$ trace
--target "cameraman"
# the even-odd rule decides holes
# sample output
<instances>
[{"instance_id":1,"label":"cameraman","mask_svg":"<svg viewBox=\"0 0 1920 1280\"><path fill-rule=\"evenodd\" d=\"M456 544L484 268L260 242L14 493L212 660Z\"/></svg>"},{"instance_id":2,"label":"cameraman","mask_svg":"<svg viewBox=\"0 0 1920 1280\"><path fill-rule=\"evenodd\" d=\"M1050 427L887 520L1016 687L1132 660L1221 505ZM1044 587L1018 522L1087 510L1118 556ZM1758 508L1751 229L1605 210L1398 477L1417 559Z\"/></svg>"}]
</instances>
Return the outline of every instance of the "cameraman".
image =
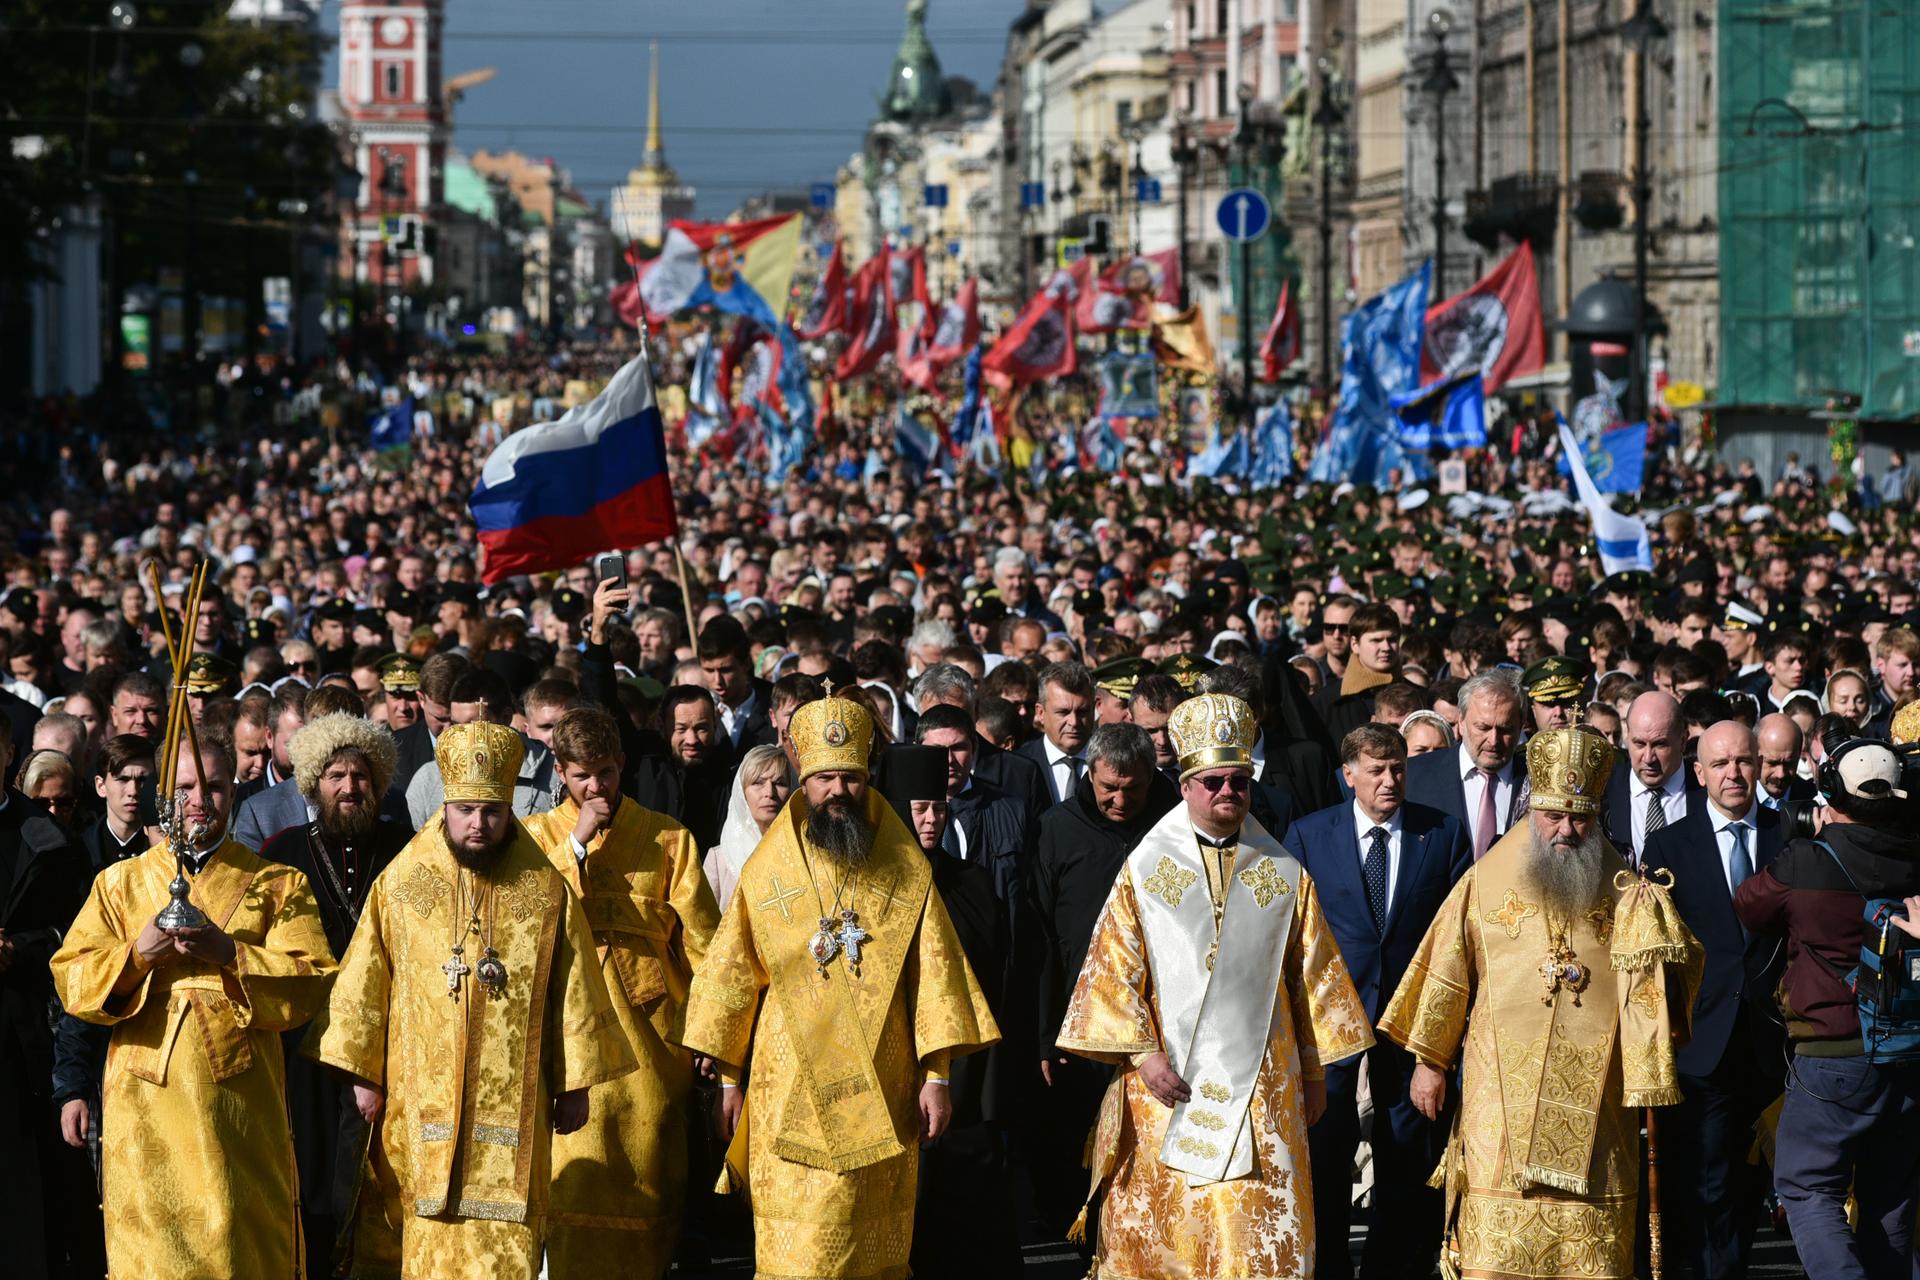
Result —
<instances>
[{"instance_id":1,"label":"cameraman","mask_svg":"<svg viewBox=\"0 0 1920 1280\"><path fill-rule=\"evenodd\" d=\"M1827 804L1819 840L1794 839L1769 866L1745 881L1733 899L1740 923L1755 934L1784 935L1789 949L1779 995L1790 1041L1789 1082L1776 1140L1775 1184L1805 1269L1823 1280L1909 1280L1916 1177L1920 1172L1920 1062L1873 1062L1863 1043L1855 999L1846 976L1857 964L1869 930L1864 917L1867 897L1905 899L1920 892L1920 836L1913 836L1900 760L1887 745L1856 738L1837 747L1820 771ZM1848 1227L1845 1204L1850 1185L1858 1198L1858 1229Z\"/></svg>"}]
</instances>

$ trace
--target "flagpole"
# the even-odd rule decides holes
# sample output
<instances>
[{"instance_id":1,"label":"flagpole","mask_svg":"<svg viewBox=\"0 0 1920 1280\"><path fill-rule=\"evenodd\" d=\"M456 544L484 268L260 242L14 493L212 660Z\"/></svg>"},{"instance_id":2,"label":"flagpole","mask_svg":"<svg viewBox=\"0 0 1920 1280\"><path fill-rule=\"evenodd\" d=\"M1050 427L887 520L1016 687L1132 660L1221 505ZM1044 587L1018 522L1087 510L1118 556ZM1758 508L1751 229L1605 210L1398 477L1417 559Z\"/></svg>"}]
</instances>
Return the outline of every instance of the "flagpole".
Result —
<instances>
[{"instance_id":1,"label":"flagpole","mask_svg":"<svg viewBox=\"0 0 1920 1280\"><path fill-rule=\"evenodd\" d=\"M674 554L681 593L689 646L696 645L698 632L692 607L687 567L683 550L677 535L677 517L675 521L676 533L670 540ZM629 253L627 257L636 287L636 325L640 346L640 358L647 367L649 387L654 385L650 357L650 336L644 297L640 295L640 275L637 264ZM662 462L668 473L670 496L672 491L670 458L663 454Z\"/></svg>"}]
</instances>

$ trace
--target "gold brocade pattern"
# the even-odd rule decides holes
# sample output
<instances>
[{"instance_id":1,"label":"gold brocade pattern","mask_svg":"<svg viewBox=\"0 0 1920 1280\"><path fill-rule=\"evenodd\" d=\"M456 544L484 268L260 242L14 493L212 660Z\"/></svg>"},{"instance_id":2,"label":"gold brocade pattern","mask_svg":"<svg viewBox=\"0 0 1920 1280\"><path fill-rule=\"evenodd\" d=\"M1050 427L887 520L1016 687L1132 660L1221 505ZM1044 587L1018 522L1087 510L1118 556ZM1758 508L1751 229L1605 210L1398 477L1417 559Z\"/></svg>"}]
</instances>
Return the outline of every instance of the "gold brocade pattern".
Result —
<instances>
[{"instance_id":1,"label":"gold brocade pattern","mask_svg":"<svg viewBox=\"0 0 1920 1280\"><path fill-rule=\"evenodd\" d=\"M1290 892L1288 885L1276 869L1272 859L1261 859L1256 867L1241 871L1237 877L1252 891L1256 904L1262 908L1268 907L1275 898Z\"/></svg>"},{"instance_id":2,"label":"gold brocade pattern","mask_svg":"<svg viewBox=\"0 0 1920 1280\"><path fill-rule=\"evenodd\" d=\"M1623 1055L1633 1048L1611 1028L1624 1004L1601 957L1592 956L1596 987L1577 1010L1563 992L1554 1007L1541 1005L1536 964L1545 941L1545 923L1536 920L1517 937L1510 936L1499 910L1486 910L1482 894L1503 898L1514 845L1504 840L1460 880L1442 906L1380 1022L1380 1032L1432 1064L1461 1068L1461 1111L1455 1146L1449 1153L1450 1242L1460 1251L1460 1273L1467 1277L1522 1277L1528 1280L1630 1280L1638 1184L1638 1110L1623 1104ZM1586 1185L1583 1195L1542 1181L1571 1162Z\"/></svg>"},{"instance_id":3,"label":"gold brocade pattern","mask_svg":"<svg viewBox=\"0 0 1920 1280\"><path fill-rule=\"evenodd\" d=\"M189 960L153 970L123 1000L112 997L113 986L132 960L132 941L168 899L177 861L164 841L138 857L103 869L50 965L63 1002L77 1018L113 1027L103 1082L102 1160L108 1260L114 1276L222 1276L285 1280L305 1274L298 1225L296 1177L280 1033L303 1024L323 1002L335 966L310 886L300 871L266 862L229 840L193 880L192 900L233 937L237 958L228 970Z\"/></svg>"},{"instance_id":4,"label":"gold brocade pattern","mask_svg":"<svg viewBox=\"0 0 1920 1280\"><path fill-rule=\"evenodd\" d=\"M436 820L415 837L374 884L325 1011L315 1019L304 1048L321 1061L387 1089L372 1177L364 1179L354 1240L358 1258L415 1255L414 1236L423 1229L444 1239L448 1252L432 1274L489 1274L468 1249L489 1253L520 1236L418 1227L427 1217L531 1223L544 1216L551 1175L550 1099L560 1093L613 1080L633 1070L634 1056L610 998L584 910L566 889L539 846L520 831L487 879L518 887L522 902L544 901L543 909L520 920L502 899L494 900L490 938L508 975L504 993L491 998L469 977L451 999L441 969L456 929L450 892L426 915L392 891L425 882L421 868L450 885L461 872L447 844L444 822ZM443 1125L456 1134L489 1133L496 1141L420 1141L423 1127ZM469 956L485 938L468 935Z\"/></svg>"},{"instance_id":5,"label":"gold brocade pattern","mask_svg":"<svg viewBox=\"0 0 1920 1280\"><path fill-rule=\"evenodd\" d=\"M730 1177L744 1181L753 1212L757 1277L847 1277L862 1280L905 1280L918 1172L917 1095L925 1075L944 1071L950 1055L975 1051L999 1037L937 892L920 891L910 914L907 870L924 857L891 808L869 790L868 817L879 829L864 877L894 894L882 923L877 903L860 979L836 963L821 980L810 960L783 997L772 971L797 959L767 954L776 945L802 946L820 890L832 901L831 873L800 861L798 873L789 872L789 854L799 854L806 803L797 795L767 834L796 842L792 849L777 850L764 841L748 865L693 980L686 1016L685 1046L718 1059L732 1079L750 1064L745 1117L728 1156ZM824 1058L823 1049L804 1036L793 1013L824 997L828 982L854 985L851 1015L860 1024L839 1030L872 1046L872 1065L898 1154L839 1172L784 1155L789 1142L814 1150L825 1146L802 1084ZM802 890L786 901L800 934L790 934L780 914L778 894ZM888 971L899 975L888 989L869 992Z\"/></svg>"},{"instance_id":6,"label":"gold brocade pattern","mask_svg":"<svg viewBox=\"0 0 1920 1280\"><path fill-rule=\"evenodd\" d=\"M1133 1053L1160 1048L1158 998L1146 963L1147 945L1130 877L1119 876L1098 922L1059 1036L1060 1047L1125 1067L1115 1084L1123 1103L1118 1124L1103 1119L1094 1141L1094 1167L1112 1170L1100 1221L1100 1276L1110 1279L1223 1280L1228 1277L1302 1277L1311 1275L1315 1246L1302 1091L1304 1081L1322 1078L1325 1064L1350 1057L1372 1044L1372 1034L1310 880L1303 872L1291 906L1295 914L1267 1044L1247 1116L1255 1149L1253 1176L1195 1186L1157 1160L1172 1112L1154 1099L1129 1064ZM1198 1096L1224 1104L1228 1091L1203 1080L1195 1085ZM1192 944L1203 949L1213 940L1196 938Z\"/></svg>"},{"instance_id":7,"label":"gold brocade pattern","mask_svg":"<svg viewBox=\"0 0 1920 1280\"><path fill-rule=\"evenodd\" d=\"M588 1125L570 1135L555 1135L547 1252L551 1280L616 1275L659 1278L668 1270L679 1231L686 1180L686 1104L692 1088L691 1056L678 1047L693 975L720 919L692 836L679 822L622 798L609 829L589 842L585 879L569 839L580 814L571 800L526 820L526 827L578 898L589 920L618 1024L638 1059L637 1071L592 1088Z\"/></svg>"},{"instance_id":8,"label":"gold brocade pattern","mask_svg":"<svg viewBox=\"0 0 1920 1280\"><path fill-rule=\"evenodd\" d=\"M1532 903L1522 900L1516 891L1509 887L1499 909L1488 912L1486 919L1488 923L1501 925L1509 938L1519 939L1525 921L1538 914L1538 908Z\"/></svg>"},{"instance_id":9,"label":"gold brocade pattern","mask_svg":"<svg viewBox=\"0 0 1920 1280\"><path fill-rule=\"evenodd\" d=\"M1177 865L1172 859L1163 857L1157 865L1154 872L1143 884L1143 889L1165 901L1169 907L1178 907L1185 893L1197 880L1197 874Z\"/></svg>"}]
</instances>

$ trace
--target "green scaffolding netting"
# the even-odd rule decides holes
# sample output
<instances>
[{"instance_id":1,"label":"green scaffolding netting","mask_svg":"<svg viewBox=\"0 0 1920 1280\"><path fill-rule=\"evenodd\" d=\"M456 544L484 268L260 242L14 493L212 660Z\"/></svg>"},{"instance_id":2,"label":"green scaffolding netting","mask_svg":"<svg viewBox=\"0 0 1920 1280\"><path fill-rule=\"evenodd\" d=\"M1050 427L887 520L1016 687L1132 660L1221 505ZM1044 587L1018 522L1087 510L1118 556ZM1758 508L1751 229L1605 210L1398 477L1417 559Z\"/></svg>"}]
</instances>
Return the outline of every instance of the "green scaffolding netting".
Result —
<instances>
[{"instance_id":1,"label":"green scaffolding netting","mask_svg":"<svg viewBox=\"0 0 1920 1280\"><path fill-rule=\"evenodd\" d=\"M1719 400L1726 404L1819 406L1838 394L1858 395L1866 417L1903 418L1920 414L1920 4L1900 0L1723 0L1719 6L1721 295L1723 355Z\"/></svg>"}]
</instances>

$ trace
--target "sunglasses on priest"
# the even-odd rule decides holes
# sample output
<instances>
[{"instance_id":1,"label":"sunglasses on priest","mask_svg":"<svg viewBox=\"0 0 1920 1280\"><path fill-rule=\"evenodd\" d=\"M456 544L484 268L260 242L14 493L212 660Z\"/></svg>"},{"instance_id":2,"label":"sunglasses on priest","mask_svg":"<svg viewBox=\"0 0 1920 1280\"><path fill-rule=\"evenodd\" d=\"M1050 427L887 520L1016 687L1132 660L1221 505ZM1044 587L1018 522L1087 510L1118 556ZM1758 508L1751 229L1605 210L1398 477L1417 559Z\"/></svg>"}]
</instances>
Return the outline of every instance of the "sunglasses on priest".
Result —
<instances>
[{"instance_id":1,"label":"sunglasses on priest","mask_svg":"<svg viewBox=\"0 0 1920 1280\"><path fill-rule=\"evenodd\" d=\"M1218 794L1223 787L1235 795L1245 794L1250 791L1252 780L1250 775L1238 773L1214 774L1202 776L1196 779L1209 794Z\"/></svg>"}]
</instances>

